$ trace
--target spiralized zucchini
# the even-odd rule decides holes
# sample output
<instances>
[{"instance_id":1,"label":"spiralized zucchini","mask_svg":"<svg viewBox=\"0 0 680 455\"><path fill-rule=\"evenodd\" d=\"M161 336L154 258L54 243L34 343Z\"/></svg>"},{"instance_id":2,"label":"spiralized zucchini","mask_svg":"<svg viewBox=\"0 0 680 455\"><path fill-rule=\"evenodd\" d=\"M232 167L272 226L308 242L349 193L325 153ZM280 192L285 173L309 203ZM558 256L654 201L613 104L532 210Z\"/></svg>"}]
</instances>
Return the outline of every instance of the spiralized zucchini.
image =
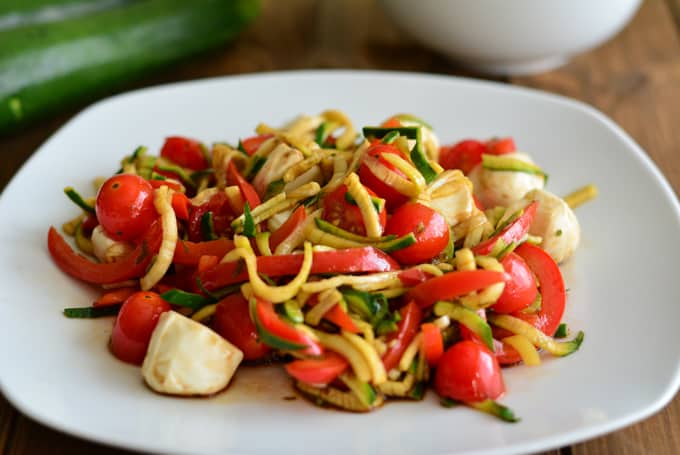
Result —
<instances>
[{"instance_id":1,"label":"spiralized zucchini","mask_svg":"<svg viewBox=\"0 0 680 455\"><path fill-rule=\"evenodd\" d=\"M381 406L386 397L421 399L431 376L440 334L444 350L471 332L491 350L495 345L493 326L512 333L501 341L514 348L527 365L540 365L539 349L561 357L577 350L584 337L581 332L571 341L556 341L517 316L495 313L494 306L506 288L495 272L505 272L500 260L521 242L541 242L529 233L506 248L480 256L486 245L478 246L518 218L518 207L491 207L482 212L474 196L471 180L459 170L445 169L435 162L439 142L427 123L409 114L398 114L378 127L364 127L362 139L348 115L338 110L327 110L317 115L301 115L280 129L262 123L255 128L258 135L238 142L238 148L220 142L202 150L206 168L197 170L173 163L167 156L153 157L141 146L121 162L122 172L139 175L155 186L153 204L160 218L162 237L158 251L141 251L147 245L137 238L118 243L112 259L103 251L117 241L103 237L103 226L92 227L93 201L74 200L83 212L63 226L81 252L94 255L101 263L117 260L147 259L132 275L119 275L120 282L104 285L105 290L123 286L163 292L175 311L209 326L224 298L236 292L244 297L259 341L272 347L271 354L262 360L292 362L285 367L296 380L305 376L293 367L308 368L318 362L334 374L295 382L297 389L318 402L361 413ZM407 248L419 249L426 226L420 219L402 235L392 215L399 200L425 205L443 217L451 239L424 263L409 263ZM459 292L437 289L437 284L475 275L494 284L482 288L469 286ZM573 207L594 197L597 189L591 184L564 198ZM522 311L541 312L540 297ZM493 403L470 404L481 409L498 409ZM245 180L231 181L234 166ZM425 302L431 289L437 302ZM375 153L390 148L394 153ZM116 269L107 265L99 270Z\"/></svg>"}]
</instances>

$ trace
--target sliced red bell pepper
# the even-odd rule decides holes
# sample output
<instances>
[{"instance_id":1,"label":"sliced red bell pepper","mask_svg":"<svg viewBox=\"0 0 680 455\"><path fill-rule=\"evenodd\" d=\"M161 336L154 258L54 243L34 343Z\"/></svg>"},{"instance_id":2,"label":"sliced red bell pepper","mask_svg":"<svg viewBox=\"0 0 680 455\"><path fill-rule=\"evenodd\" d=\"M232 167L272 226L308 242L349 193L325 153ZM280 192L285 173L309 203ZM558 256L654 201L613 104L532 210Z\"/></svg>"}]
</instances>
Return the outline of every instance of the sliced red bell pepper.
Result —
<instances>
[{"instance_id":1,"label":"sliced red bell pepper","mask_svg":"<svg viewBox=\"0 0 680 455\"><path fill-rule=\"evenodd\" d=\"M125 287L123 288L115 289L107 292L103 294L93 302L93 307L99 307L110 306L114 305L121 304L130 296L140 290L136 287Z\"/></svg>"},{"instance_id":2,"label":"sliced red bell pepper","mask_svg":"<svg viewBox=\"0 0 680 455\"><path fill-rule=\"evenodd\" d=\"M187 196L183 193L175 192L172 196L172 207L174 211L177 218L184 221L188 221L189 217L189 209L191 202Z\"/></svg>"},{"instance_id":3,"label":"sliced red bell pepper","mask_svg":"<svg viewBox=\"0 0 680 455\"><path fill-rule=\"evenodd\" d=\"M250 303L250 309L251 317L256 327L260 341L276 349L299 351L304 354L315 356L321 355L324 349L307 334L284 321L276 312L272 303L258 298L253 298Z\"/></svg>"},{"instance_id":4,"label":"sliced red bell pepper","mask_svg":"<svg viewBox=\"0 0 680 455\"><path fill-rule=\"evenodd\" d=\"M232 161L230 161L227 170L227 180L230 185L237 185L244 199L249 204L250 210L261 204L261 200L254 188L248 181L244 179Z\"/></svg>"},{"instance_id":5,"label":"sliced red bell pepper","mask_svg":"<svg viewBox=\"0 0 680 455\"><path fill-rule=\"evenodd\" d=\"M152 187L156 189L162 186L166 186L176 192L181 192L183 189L181 184L177 182L169 180L149 179L148 181ZM171 178L177 177L173 175Z\"/></svg>"},{"instance_id":6,"label":"sliced red bell pepper","mask_svg":"<svg viewBox=\"0 0 680 455\"><path fill-rule=\"evenodd\" d=\"M239 148L248 155L251 156L255 153L264 142L274 136L271 134L263 134L261 135L255 136L244 139L239 142Z\"/></svg>"},{"instance_id":7,"label":"sliced red bell pepper","mask_svg":"<svg viewBox=\"0 0 680 455\"><path fill-rule=\"evenodd\" d=\"M311 274L341 273L359 273L393 271L400 268L398 263L387 254L373 247L363 247L329 251L314 252ZM214 267L199 274L199 278L206 289L211 291L232 284L248 280L248 273L241 261L221 263ZM302 264L303 254L291 254L289 255L261 256L257 257L258 272L271 277L289 276L297 274Z\"/></svg>"},{"instance_id":8,"label":"sliced red bell pepper","mask_svg":"<svg viewBox=\"0 0 680 455\"><path fill-rule=\"evenodd\" d=\"M444 352L443 338L440 329L432 323L425 323L421 325L421 329L423 338L423 350L426 360L430 366L435 367Z\"/></svg>"},{"instance_id":9,"label":"sliced red bell pepper","mask_svg":"<svg viewBox=\"0 0 680 455\"><path fill-rule=\"evenodd\" d=\"M159 250L162 238L162 229L159 222L155 221L151 225L138 244L124 259L111 263L96 263L75 252L61 236L54 227L50 227L48 234L48 249L53 259L60 269L72 277L87 282L97 284L109 284L141 277L145 272L154 255Z\"/></svg>"},{"instance_id":10,"label":"sliced red bell pepper","mask_svg":"<svg viewBox=\"0 0 680 455\"><path fill-rule=\"evenodd\" d=\"M407 297L416 301L420 307L427 307L440 300L451 300L461 296L497 283L503 282L507 277L507 273L485 270L474 270L472 271L464 271L450 272L445 274L428 280L416 286L408 292Z\"/></svg>"},{"instance_id":11,"label":"sliced red bell pepper","mask_svg":"<svg viewBox=\"0 0 680 455\"><path fill-rule=\"evenodd\" d=\"M534 201L524 208L523 213L516 219L497 234L491 238L479 244L472 248L473 253L477 255L489 255L498 241L501 240L505 245L509 245L514 242L518 242L528 233L530 226L534 219L538 204L538 201Z\"/></svg>"},{"instance_id":12,"label":"sliced red bell pepper","mask_svg":"<svg viewBox=\"0 0 680 455\"><path fill-rule=\"evenodd\" d=\"M178 240L173 259L173 263L178 264L196 266L202 256L209 255L216 256L220 258L222 257L234 248L233 241L225 238L218 238L220 239L200 242L193 242L186 240Z\"/></svg>"},{"instance_id":13,"label":"sliced red bell pepper","mask_svg":"<svg viewBox=\"0 0 680 455\"><path fill-rule=\"evenodd\" d=\"M411 287L424 282L431 278L434 276L425 272L421 269L417 267L413 267L404 270L399 273L398 277L401 282L406 286L410 286Z\"/></svg>"},{"instance_id":14,"label":"sliced red bell pepper","mask_svg":"<svg viewBox=\"0 0 680 455\"><path fill-rule=\"evenodd\" d=\"M519 317L529 322L548 336L553 336L559 325L563 316L566 304L566 291L562 275L558 266L549 254L539 247L525 242L519 247L515 251L527 264L538 280L541 297L541 309L535 314L514 313L513 316Z\"/></svg>"},{"instance_id":15,"label":"sliced red bell pepper","mask_svg":"<svg viewBox=\"0 0 680 455\"><path fill-rule=\"evenodd\" d=\"M331 351L327 351L324 355L318 358L310 359L295 360L289 363L284 366L287 372L296 379L305 383L315 385L327 385L349 368L349 363L340 355Z\"/></svg>"},{"instance_id":16,"label":"sliced red bell pepper","mask_svg":"<svg viewBox=\"0 0 680 455\"><path fill-rule=\"evenodd\" d=\"M272 233L269 239L270 247L271 251L274 251L278 245L282 243L292 232L306 220L306 212L305 207L301 205L290 216L281 226Z\"/></svg>"},{"instance_id":17,"label":"sliced red bell pepper","mask_svg":"<svg viewBox=\"0 0 680 455\"><path fill-rule=\"evenodd\" d=\"M389 348L382 358L383 363L386 371L389 371L397 366L404 352L418 332L419 325L422 318L422 309L414 302L412 301L400 309L401 320L397 323L397 331L392 334L388 339L387 344Z\"/></svg>"},{"instance_id":18,"label":"sliced red bell pepper","mask_svg":"<svg viewBox=\"0 0 680 455\"><path fill-rule=\"evenodd\" d=\"M210 255L205 255L200 257L197 267L198 272L204 271L213 267L218 263L220 259L218 256Z\"/></svg>"},{"instance_id":19,"label":"sliced red bell pepper","mask_svg":"<svg viewBox=\"0 0 680 455\"><path fill-rule=\"evenodd\" d=\"M353 333L360 333L360 331L352 319L343 308L339 304L335 304L331 309L324 314L323 318L331 322L339 327L343 330Z\"/></svg>"},{"instance_id":20,"label":"sliced red bell pepper","mask_svg":"<svg viewBox=\"0 0 680 455\"><path fill-rule=\"evenodd\" d=\"M516 248L515 253L522 257L537 278L541 295L541 308L536 314L513 313L512 316L522 319L531 324L549 336L553 336L562 319L566 304L566 292L562 276L558 266L549 254L539 247L525 243ZM497 340L512 334L497 327L493 327L496 351L496 356L500 364L505 365L514 364L521 361L521 357L514 348Z\"/></svg>"}]
</instances>

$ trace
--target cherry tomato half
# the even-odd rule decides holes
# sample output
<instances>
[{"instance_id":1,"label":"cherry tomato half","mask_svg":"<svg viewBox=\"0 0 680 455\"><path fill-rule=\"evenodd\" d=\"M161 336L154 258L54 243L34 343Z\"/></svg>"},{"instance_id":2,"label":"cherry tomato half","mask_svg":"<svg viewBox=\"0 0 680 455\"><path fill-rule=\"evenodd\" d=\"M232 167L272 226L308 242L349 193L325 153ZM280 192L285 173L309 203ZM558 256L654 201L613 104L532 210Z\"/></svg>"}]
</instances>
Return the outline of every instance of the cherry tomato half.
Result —
<instances>
[{"instance_id":1,"label":"cherry tomato half","mask_svg":"<svg viewBox=\"0 0 680 455\"><path fill-rule=\"evenodd\" d=\"M97 218L101 226L111 238L118 240L134 240L145 232L158 215L153 203L154 191L148 181L136 175L128 174L120 174L112 177L105 181L98 193L95 206Z\"/></svg>"},{"instance_id":2,"label":"cherry tomato half","mask_svg":"<svg viewBox=\"0 0 680 455\"><path fill-rule=\"evenodd\" d=\"M495 312L502 313L511 313L527 307L534 301L538 292L535 280L533 274L526 263L521 257L514 253L510 253L503 258L500 262L504 269L511 277L506 281L503 292L497 301L492 307Z\"/></svg>"},{"instance_id":3,"label":"cherry tomato half","mask_svg":"<svg viewBox=\"0 0 680 455\"><path fill-rule=\"evenodd\" d=\"M116 357L125 362L136 364L141 364L145 356L151 336L161 314L171 309L169 304L156 293L139 291L133 294L125 300L119 312L114 325L111 337L111 350Z\"/></svg>"},{"instance_id":4,"label":"cherry tomato half","mask_svg":"<svg viewBox=\"0 0 680 455\"><path fill-rule=\"evenodd\" d=\"M347 186L343 184L326 196L323 200L323 211L322 218L340 228L358 235L366 236L366 230L362 214L360 209L356 203L349 201L347 195ZM387 215L385 207L379 212L379 222L384 231L386 223ZM374 192L367 188L368 192L371 196L376 196Z\"/></svg>"},{"instance_id":5,"label":"cherry tomato half","mask_svg":"<svg viewBox=\"0 0 680 455\"><path fill-rule=\"evenodd\" d=\"M214 231L217 236L225 235L230 236L233 232L231 228L231 223L236 217L231 208L228 198L224 192L217 192L209 201L197 206L190 207L188 235L189 239L194 242L205 240L212 240L203 237L201 221L203 216L208 212L212 212Z\"/></svg>"},{"instance_id":6,"label":"cherry tomato half","mask_svg":"<svg viewBox=\"0 0 680 455\"><path fill-rule=\"evenodd\" d=\"M270 351L270 347L260 342L258 339L256 328L250 317L248 301L239 293L225 297L217 304L216 311L213 317L212 327L217 333L236 346L242 351L246 360L256 360L261 359L267 355Z\"/></svg>"},{"instance_id":7,"label":"cherry tomato half","mask_svg":"<svg viewBox=\"0 0 680 455\"><path fill-rule=\"evenodd\" d=\"M202 170L208 167L208 165L202 144L199 141L188 138L175 136L166 138L165 142L161 150L160 155L183 167L195 170Z\"/></svg>"},{"instance_id":8,"label":"cherry tomato half","mask_svg":"<svg viewBox=\"0 0 680 455\"><path fill-rule=\"evenodd\" d=\"M403 264L416 264L429 261L442 252L448 244L450 235L448 225L444 217L436 211L422 204L414 202L409 202L399 207L393 214L386 227L385 234L390 235L403 236L412 232L415 236L416 243L405 248L391 253L393 257Z\"/></svg>"},{"instance_id":9,"label":"cherry tomato half","mask_svg":"<svg viewBox=\"0 0 680 455\"><path fill-rule=\"evenodd\" d=\"M439 361L434 382L437 393L441 396L466 402L476 402L488 399L496 399L504 393L505 387L498 362L492 353L484 346L471 340L464 340L455 344L445 352Z\"/></svg>"},{"instance_id":10,"label":"cherry tomato half","mask_svg":"<svg viewBox=\"0 0 680 455\"><path fill-rule=\"evenodd\" d=\"M487 146L482 142L475 140L464 140L451 146L443 146L440 150L439 161L440 165L446 169L459 169L465 174L469 173L472 168L481 162L483 153L487 153Z\"/></svg>"},{"instance_id":11,"label":"cherry tomato half","mask_svg":"<svg viewBox=\"0 0 680 455\"><path fill-rule=\"evenodd\" d=\"M404 195L385 183L379 178L363 163L359 169L358 174L362 183L373 191L381 198L385 199L387 209L391 211L407 201L408 197ZM366 155L377 158L383 165L405 179L406 177L403 173L382 157L383 154L394 154L404 159L404 157L400 150L395 146L390 144L375 143L367 150Z\"/></svg>"}]
</instances>

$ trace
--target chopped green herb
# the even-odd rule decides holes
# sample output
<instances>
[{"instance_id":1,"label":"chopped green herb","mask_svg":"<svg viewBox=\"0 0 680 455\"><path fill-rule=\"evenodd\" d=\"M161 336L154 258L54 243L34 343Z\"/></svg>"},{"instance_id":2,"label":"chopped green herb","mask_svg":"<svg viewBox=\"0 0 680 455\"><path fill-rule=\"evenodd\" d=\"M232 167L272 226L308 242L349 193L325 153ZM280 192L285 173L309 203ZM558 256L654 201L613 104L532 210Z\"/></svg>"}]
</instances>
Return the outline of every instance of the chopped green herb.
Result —
<instances>
[{"instance_id":1,"label":"chopped green herb","mask_svg":"<svg viewBox=\"0 0 680 455\"><path fill-rule=\"evenodd\" d=\"M175 305L196 309L200 308L208 304L212 303L212 300L199 294L191 293L178 289L172 289L160 295L161 297L169 303Z\"/></svg>"},{"instance_id":2,"label":"chopped green herb","mask_svg":"<svg viewBox=\"0 0 680 455\"><path fill-rule=\"evenodd\" d=\"M256 227L253 216L252 216L248 202L246 202L244 206L244 216L243 231L243 235L250 238L254 238L256 233Z\"/></svg>"}]
</instances>

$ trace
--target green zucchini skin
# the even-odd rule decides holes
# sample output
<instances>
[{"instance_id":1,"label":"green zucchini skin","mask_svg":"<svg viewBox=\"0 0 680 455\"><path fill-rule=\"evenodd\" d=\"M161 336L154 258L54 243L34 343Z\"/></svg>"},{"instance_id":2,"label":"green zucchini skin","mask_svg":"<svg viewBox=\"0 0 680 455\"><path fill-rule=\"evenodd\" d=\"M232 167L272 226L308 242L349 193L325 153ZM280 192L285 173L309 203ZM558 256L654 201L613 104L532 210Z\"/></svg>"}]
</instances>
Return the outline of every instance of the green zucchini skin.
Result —
<instances>
[{"instance_id":1,"label":"green zucchini skin","mask_svg":"<svg viewBox=\"0 0 680 455\"><path fill-rule=\"evenodd\" d=\"M53 112L108 92L141 75L190 55L215 47L231 39L259 14L259 0L155 0L145 1L63 21L15 28L0 32L0 135L13 131L30 122Z\"/></svg>"},{"instance_id":2,"label":"green zucchini skin","mask_svg":"<svg viewBox=\"0 0 680 455\"><path fill-rule=\"evenodd\" d=\"M137 0L0 0L0 31L11 28L19 27L33 24L55 22L100 11L130 3Z\"/></svg>"}]
</instances>

